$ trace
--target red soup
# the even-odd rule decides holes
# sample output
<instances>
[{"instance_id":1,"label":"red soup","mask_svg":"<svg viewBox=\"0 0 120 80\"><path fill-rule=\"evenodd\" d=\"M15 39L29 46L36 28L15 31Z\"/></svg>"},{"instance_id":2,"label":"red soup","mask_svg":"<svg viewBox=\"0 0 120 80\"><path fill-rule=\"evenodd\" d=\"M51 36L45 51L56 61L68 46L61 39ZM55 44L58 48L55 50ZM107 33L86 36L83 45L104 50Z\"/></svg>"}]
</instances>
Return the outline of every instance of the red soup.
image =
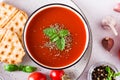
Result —
<instances>
[{"instance_id":1,"label":"red soup","mask_svg":"<svg viewBox=\"0 0 120 80\"><path fill-rule=\"evenodd\" d=\"M62 67L68 65L69 65L74 62L82 55L84 50L87 43L87 35L84 23L83 22L78 15L73 12L70 10L66 8L57 6L55 7L56 6L52 7L51 7L44 9L35 15L31 20L28 26L26 33L26 44L28 48L29 51L34 59L38 62L42 63L44 65L52 67ZM45 42L48 41L48 37L47 39L45 35L44 36L43 30L48 27L52 24L56 24L57 23L63 25L64 25L65 29L68 29L72 37L72 45L70 50L69 51L63 50L64 51L54 50L55 49L50 50L48 47L44 47Z\"/></svg>"}]
</instances>

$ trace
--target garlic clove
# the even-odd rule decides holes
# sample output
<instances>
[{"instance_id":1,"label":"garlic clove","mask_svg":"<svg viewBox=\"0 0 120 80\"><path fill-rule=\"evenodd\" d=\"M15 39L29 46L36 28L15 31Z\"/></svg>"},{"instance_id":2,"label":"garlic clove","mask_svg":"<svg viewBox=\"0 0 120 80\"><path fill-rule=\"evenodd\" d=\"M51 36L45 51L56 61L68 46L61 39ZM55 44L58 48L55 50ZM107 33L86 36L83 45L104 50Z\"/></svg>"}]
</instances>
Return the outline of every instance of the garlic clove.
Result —
<instances>
[{"instance_id":1,"label":"garlic clove","mask_svg":"<svg viewBox=\"0 0 120 80\"><path fill-rule=\"evenodd\" d=\"M116 30L114 26L110 26L111 29L116 36L118 36L118 32Z\"/></svg>"},{"instance_id":2,"label":"garlic clove","mask_svg":"<svg viewBox=\"0 0 120 80\"><path fill-rule=\"evenodd\" d=\"M109 24L108 26L109 23L107 19L105 17L102 21L102 27L107 30L108 29L110 29Z\"/></svg>"},{"instance_id":3,"label":"garlic clove","mask_svg":"<svg viewBox=\"0 0 120 80\"><path fill-rule=\"evenodd\" d=\"M116 36L118 35L118 34L115 28L116 24L116 20L111 16L106 16L102 21L102 27L105 29L111 29Z\"/></svg>"},{"instance_id":4,"label":"garlic clove","mask_svg":"<svg viewBox=\"0 0 120 80\"><path fill-rule=\"evenodd\" d=\"M65 73L62 77L62 80L71 80L69 76L66 74Z\"/></svg>"}]
</instances>

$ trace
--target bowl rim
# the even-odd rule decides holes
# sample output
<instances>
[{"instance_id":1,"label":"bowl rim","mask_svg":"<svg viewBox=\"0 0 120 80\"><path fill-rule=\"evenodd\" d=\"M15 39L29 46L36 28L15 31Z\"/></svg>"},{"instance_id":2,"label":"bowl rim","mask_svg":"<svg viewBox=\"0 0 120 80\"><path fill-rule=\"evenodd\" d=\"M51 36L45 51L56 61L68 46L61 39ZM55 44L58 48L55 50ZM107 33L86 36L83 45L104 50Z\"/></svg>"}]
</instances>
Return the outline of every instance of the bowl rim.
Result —
<instances>
[{"instance_id":1,"label":"bowl rim","mask_svg":"<svg viewBox=\"0 0 120 80\"><path fill-rule=\"evenodd\" d=\"M64 4L60 3L50 3L52 4L48 4L41 7L34 11L29 17L25 24L25 26L23 32L23 43L24 49L27 54L30 58L30 59L40 66L41 66L47 69L56 69L56 70L69 68L70 67L74 65L79 62L86 52L89 46L90 40L90 31L88 22L86 18L82 12L79 12L82 10L79 11L69 5ZM26 30L26 26L28 26L29 22L30 21L34 18L36 14L40 12L39 10L41 9L45 10L42 8L48 7L48 8L52 6L60 6L65 8L69 8L69 11L71 8L71 11L75 13L76 11L76 15L80 17L80 18L83 22L86 30L86 34L87 38L86 40L85 47L81 55L73 62L67 65L59 67L51 67L43 64L39 62L33 57L31 57L33 56L29 54L31 54L27 48L26 49L27 46L25 36L26 33L25 33L27 29Z\"/></svg>"}]
</instances>

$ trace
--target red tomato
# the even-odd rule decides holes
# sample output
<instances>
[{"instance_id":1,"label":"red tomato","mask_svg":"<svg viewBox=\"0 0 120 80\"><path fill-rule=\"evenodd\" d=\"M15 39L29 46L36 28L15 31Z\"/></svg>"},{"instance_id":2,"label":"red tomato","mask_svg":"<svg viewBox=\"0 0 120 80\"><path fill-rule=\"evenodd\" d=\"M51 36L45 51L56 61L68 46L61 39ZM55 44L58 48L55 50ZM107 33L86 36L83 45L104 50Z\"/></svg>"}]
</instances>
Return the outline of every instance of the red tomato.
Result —
<instances>
[{"instance_id":1,"label":"red tomato","mask_svg":"<svg viewBox=\"0 0 120 80\"><path fill-rule=\"evenodd\" d=\"M62 76L66 73L62 70L52 70L50 73L50 78L53 80L62 80Z\"/></svg>"},{"instance_id":2,"label":"red tomato","mask_svg":"<svg viewBox=\"0 0 120 80\"><path fill-rule=\"evenodd\" d=\"M43 74L39 72L33 72L33 73L29 75L28 80L46 80L46 76Z\"/></svg>"}]
</instances>

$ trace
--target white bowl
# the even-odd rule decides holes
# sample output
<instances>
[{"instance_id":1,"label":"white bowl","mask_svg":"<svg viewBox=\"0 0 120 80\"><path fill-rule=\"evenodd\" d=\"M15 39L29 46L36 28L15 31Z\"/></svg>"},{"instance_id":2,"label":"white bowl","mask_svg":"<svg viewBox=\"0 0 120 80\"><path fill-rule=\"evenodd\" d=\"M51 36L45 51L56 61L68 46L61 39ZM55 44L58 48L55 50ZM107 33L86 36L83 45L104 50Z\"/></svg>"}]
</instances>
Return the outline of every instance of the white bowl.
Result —
<instances>
[{"instance_id":1,"label":"white bowl","mask_svg":"<svg viewBox=\"0 0 120 80\"><path fill-rule=\"evenodd\" d=\"M32 60L39 65L46 68L51 69L64 69L74 65L75 64L79 61L80 61L80 60L86 52L87 48L88 50L89 38L90 38L89 35L88 23L87 22L83 15L84 14L82 14L78 11L70 6L63 4L55 3L53 4L49 4L41 7L35 11L33 13L29 18L26 23L24 30L23 37L24 46L27 53ZM75 61L68 65L59 67L53 67L45 65L37 61L31 54L27 46L26 41L26 33L28 26L30 22L37 14L43 10L48 9L46 8L51 8L52 7L60 7L68 9L73 12L81 19L84 24L84 25L86 32L86 41L84 51L83 49L82 53Z\"/></svg>"}]
</instances>

